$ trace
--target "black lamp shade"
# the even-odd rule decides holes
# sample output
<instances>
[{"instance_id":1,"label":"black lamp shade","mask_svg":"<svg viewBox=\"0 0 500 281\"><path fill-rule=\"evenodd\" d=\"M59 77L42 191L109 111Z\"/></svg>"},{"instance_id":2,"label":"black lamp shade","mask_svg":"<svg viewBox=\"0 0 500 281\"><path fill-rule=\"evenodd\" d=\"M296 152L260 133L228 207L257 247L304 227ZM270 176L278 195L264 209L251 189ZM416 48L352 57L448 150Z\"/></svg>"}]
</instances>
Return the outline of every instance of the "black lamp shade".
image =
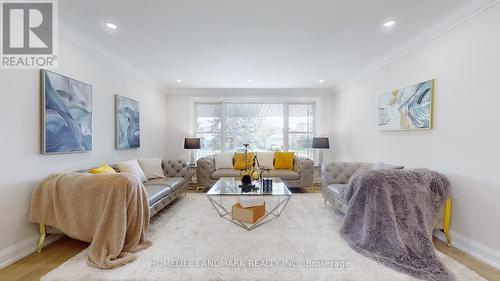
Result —
<instances>
[{"instance_id":1,"label":"black lamp shade","mask_svg":"<svg viewBox=\"0 0 500 281\"><path fill-rule=\"evenodd\" d=\"M321 149L328 149L330 148L329 143L329 138L327 137L313 137L312 148Z\"/></svg>"},{"instance_id":2,"label":"black lamp shade","mask_svg":"<svg viewBox=\"0 0 500 281\"><path fill-rule=\"evenodd\" d=\"M185 138L184 147L184 149L201 149L201 139L199 138Z\"/></svg>"}]
</instances>

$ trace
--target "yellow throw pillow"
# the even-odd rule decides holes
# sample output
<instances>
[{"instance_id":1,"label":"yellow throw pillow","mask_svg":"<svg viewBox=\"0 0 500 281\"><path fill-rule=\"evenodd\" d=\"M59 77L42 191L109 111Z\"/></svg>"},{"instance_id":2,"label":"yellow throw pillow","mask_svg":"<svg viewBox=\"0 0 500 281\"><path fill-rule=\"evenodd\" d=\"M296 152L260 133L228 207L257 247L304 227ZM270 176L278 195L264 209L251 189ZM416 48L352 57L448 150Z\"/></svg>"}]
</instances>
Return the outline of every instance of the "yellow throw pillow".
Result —
<instances>
[{"instance_id":1,"label":"yellow throw pillow","mask_svg":"<svg viewBox=\"0 0 500 281\"><path fill-rule=\"evenodd\" d=\"M89 170L89 173L96 174L109 173L116 174L116 172L112 167L105 163L98 168L94 168Z\"/></svg>"},{"instance_id":2,"label":"yellow throw pillow","mask_svg":"<svg viewBox=\"0 0 500 281\"><path fill-rule=\"evenodd\" d=\"M289 170L293 170L294 160L294 152L275 152L275 157L274 168L277 169Z\"/></svg>"},{"instance_id":3,"label":"yellow throw pillow","mask_svg":"<svg viewBox=\"0 0 500 281\"><path fill-rule=\"evenodd\" d=\"M244 158L245 153L240 153L238 152L234 154L234 168L238 170L245 170L247 167L248 164L248 168L252 168L254 164L254 153L248 152L247 155L247 163L245 163L245 156Z\"/></svg>"}]
</instances>

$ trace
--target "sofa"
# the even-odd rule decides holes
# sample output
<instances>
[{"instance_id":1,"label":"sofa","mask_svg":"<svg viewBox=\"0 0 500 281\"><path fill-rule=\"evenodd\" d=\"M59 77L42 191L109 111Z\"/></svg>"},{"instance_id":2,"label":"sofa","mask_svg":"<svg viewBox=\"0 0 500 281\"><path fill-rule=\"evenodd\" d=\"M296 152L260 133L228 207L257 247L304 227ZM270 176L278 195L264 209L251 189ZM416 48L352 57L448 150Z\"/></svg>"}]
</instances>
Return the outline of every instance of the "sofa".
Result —
<instances>
[{"instance_id":1,"label":"sofa","mask_svg":"<svg viewBox=\"0 0 500 281\"><path fill-rule=\"evenodd\" d=\"M165 161L165 159L162 163L165 178L152 179L143 183L148 193L148 200L150 213L150 217L154 216L157 213L181 195L185 195L192 172L189 170L187 162L179 160L171 160Z\"/></svg>"},{"instance_id":2,"label":"sofa","mask_svg":"<svg viewBox=\"0 0 500 281\"><path fill-rule=\"evenodd\" d=\"M298 156L294 156L294 166L293 170L289 170L273 169L263 175L269 177L278 177L289 187L309 187L313 185L314 167L314 162L309 158ZM201 188L210 188L222 177L240 177L242 171L235 169L216 169L215 163L215 159L212 155L207 157L201 158L197 161L197 168L196 170L198 186Z\"/></svg>"},{"instance_id":3,"label":"sofa","mask_svg":"<svg viewBox=\"0 0 500 281\"><path fill-rule=\"evenodd\" d=\"M352 175L359 170L382 169L403 169L403 166L397 166L380 163L358 162L327 162L322 165L321 170L322 191L325 202L329 202L333 207L342 213L346 212L348 207L348 203L343 197L348 183Z\"/></svg>"},{"instance_id":4,"label":"sofa","mask_svg":"<svg viewBox=\"0 0 500 281\"><path fill-rule=\"evenodd\" d=\"M148 200L150 215L151 218L153 216L181 195L185 194L189 183L188 181L192 174L189 169L187 162L180 160L162 160L162 166L165 177L153 179L143 182L143 183L148 194ZM118 172L120 172L119 168L115 165L111 166ZM80 172L86 172L86 170Z\"/></svg>"},{"instance_id":5,"label":"sofa","mask_svg":"<svg viewBox=\"0 0 500 281\"><path fill-rule=\"evenodd\" d=\"M177 198L186 193L189 179L192 175L185 161L175 160L162 160L162 167L165 178L152 179L144 182L143 183L148 194L148 201L150 217L153 216ZM39 224L39 240L37 246L37 250L39 253L42 249L45 238L47 233L56 234L63 233L59 229L49 226L43 224ZM84 170L76 171L76 173L88 173L90 170ZM116 164L111 166L115 171L120 172Z\"/></svg>"},{"instance_id":6,"label":"sofa","mask_svg":"<svg viewBox=\"0 0 500 281\"><path fill-rule=\"evenodd\" d=\"M352 175L358 170L377 169L403 169L405 166L398 166L381 163L355 162L327 162L322 165L321 170L322 191L325 204L328 202L338 211L343 214L345 214L348 208L348 202L343 197L348 183ZM449 230L450 226L451 210L452 200L448 197L444 205L440 210L437 218L434 224L434 228L443 232L447 242L448 246L451 246L451 242Z\"/></svg>"}]
</instances>

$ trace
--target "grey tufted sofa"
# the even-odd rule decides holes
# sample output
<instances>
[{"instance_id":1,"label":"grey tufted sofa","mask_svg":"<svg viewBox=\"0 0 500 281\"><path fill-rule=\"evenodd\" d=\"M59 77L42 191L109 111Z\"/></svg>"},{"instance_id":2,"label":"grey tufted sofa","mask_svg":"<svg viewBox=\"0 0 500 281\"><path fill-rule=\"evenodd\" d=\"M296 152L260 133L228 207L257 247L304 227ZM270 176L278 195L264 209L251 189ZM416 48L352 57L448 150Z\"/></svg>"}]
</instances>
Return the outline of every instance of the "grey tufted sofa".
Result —
<instances>
[{"instance_id":1,"label":"grey tufted sofa","mask_svg":"<svg viewBox=\"0 0 500 281\"><path fill-rule=\"evenodd\" d=\"M186 193L189 178L191 175L186 162L179 160L169 160L167 161L163 160L162 163L165 178L152 179L143 183L148 194L148 200L150 215L152 217L177 198ZM63 233L61 230L47 225L47 229L43 231L50 233L58 234ZM116 165L111 165L113 169L120 173L120 171ZM78 173L87 173L88 169L76 171ZM41 245L38 246L38 251L41 251ZM46 239L44 235L42 239Z\"/></svg>"},{"instance_id":2,"label":"grey tufted sofa","mask_svg":"<svg viewBox=\"0 0 500 281\"><path fill-rule=\"evenodd\" d=\"M181 160L163 160L162 163L163 170L165 177L163 178L152 179L143 183L148 194L148 201L151 218L153 216L181 195L185 194L189 183L188 184L189 179L192 174L190 171L186 162ZM116 165L111 165L116 171L120 172ZM86 170L78 172L86 172Z\"/></svg>"},{"instance_id":3,"label":"grey tufted sofa","mask_svg":"<svg viewBox=\"0 0 500 281\"><path fill-rule=\"evenodd\" d=\"M163 160L162 163L165 178L154 179L144 182L144 186L148 193L148 200L151 218L153 216L177 198L185 193L188 186L188 181L191 173L186 162L179 160Z\"/></svg>"},{"instance_id":4,"label":"grey tufted sofa","mask_svg":"<svg viewBox=\"0 0 500 281\"><path fill-rule=\"evenodd\" d=\"M270 170L265 176L281 178L288 187L309 187L313 185L314 168L314 164L312 160L308 158L297 156L294 157L294 167L293 171L287 170ZM209 157L200 158L197 162L197 167L196 171L197 175L197 181L200 188L210 188L216 183L219 178L224 177L240 177L240 171L235 169L221 169L217 170L215 167L215 160L213 156L207 156Z\"/></svg>"},{"instance_id":5,"label":"grey tufted sofa","mask_svg":"<svg viewBox=\"0 0 500 281\"><path fill-rule=\"evenodd\" d=\"M380 163L356 162L327 162L322 165L321 170L322 191L325 202L329 202L333 207L343 213L347 212L348 202L343 197L348 182L352 175L359 170L378 169L403 169L403 166L397 166Z\"/></svg>"}]
</instances>

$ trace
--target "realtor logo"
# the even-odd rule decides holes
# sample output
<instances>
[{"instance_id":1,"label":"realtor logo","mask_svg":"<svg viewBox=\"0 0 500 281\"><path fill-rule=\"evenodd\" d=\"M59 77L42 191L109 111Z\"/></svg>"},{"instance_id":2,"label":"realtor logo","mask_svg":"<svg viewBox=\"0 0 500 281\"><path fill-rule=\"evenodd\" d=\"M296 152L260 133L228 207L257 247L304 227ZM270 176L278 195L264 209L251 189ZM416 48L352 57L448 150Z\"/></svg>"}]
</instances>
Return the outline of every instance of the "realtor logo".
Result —
<instances>
[{"instance_id":1,"label":"realtor logo","mask_svg":"<svg viewBox=\"0 0 500 281\"><path fill-rule=\"evenodd\" d=\"M34 0L30 1L18 0L0 0L1 28L1 68L16 69L39 68L57 68L57 49L58 35L57 31L58 27L57 16L57 0L48 0L42 1Z\"/></svg>"}]
</instances>

